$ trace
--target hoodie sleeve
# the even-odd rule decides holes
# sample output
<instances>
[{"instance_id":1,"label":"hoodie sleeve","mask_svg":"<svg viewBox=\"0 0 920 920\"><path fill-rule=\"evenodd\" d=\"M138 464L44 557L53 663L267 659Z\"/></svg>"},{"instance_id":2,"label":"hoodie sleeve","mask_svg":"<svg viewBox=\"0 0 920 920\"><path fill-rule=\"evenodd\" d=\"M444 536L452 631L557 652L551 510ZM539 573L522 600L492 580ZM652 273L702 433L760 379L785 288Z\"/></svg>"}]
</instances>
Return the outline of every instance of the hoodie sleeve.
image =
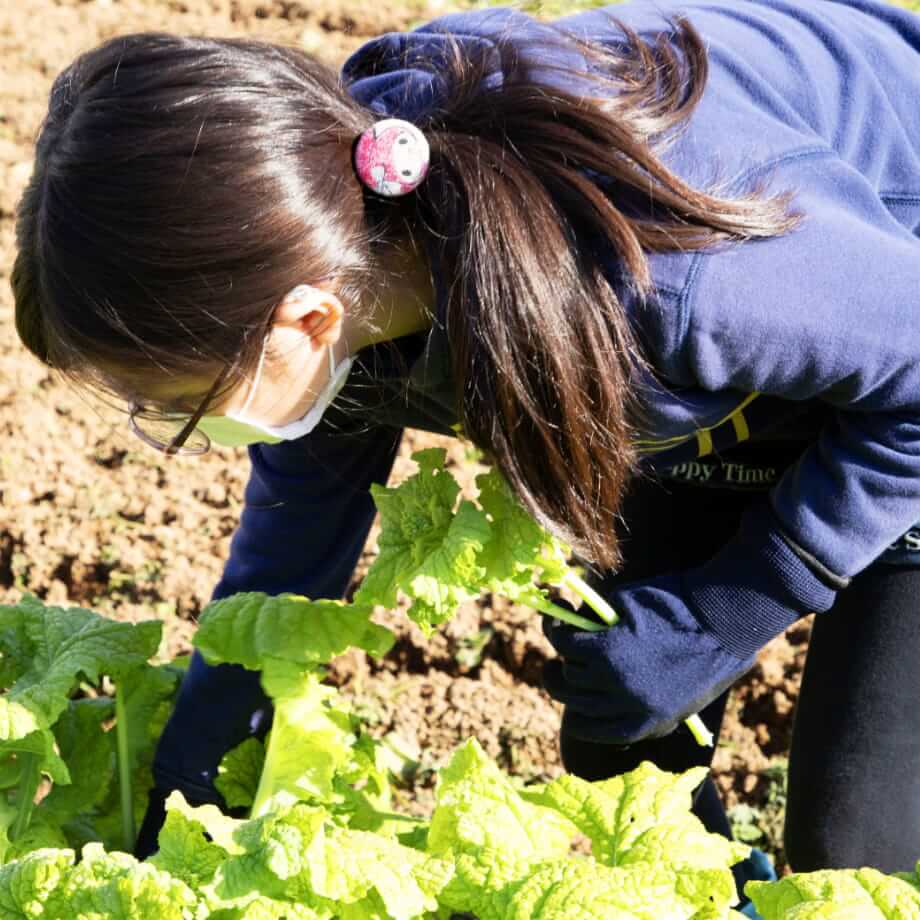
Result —
<instances>
[{"instance_id":1,"label":"hoodie sleeve","mask_svg":"<svg viewBox=\"0 0 920 920\"><path fill-rule=\"evenodd\" d=\"M253 445L249 451L252 464L240 525L232 541L230 554L223 576L214 593L215 599L244 591L261 591L269 594L296 593L312 597L340 598L345 593L376 513L369 489L372 482L386 483L402 434L394 428L376 427L355 435L327 434L321 429L298 441ZM165 789L179 788L191 801L221 801L213 785L221 757L248 736L266 729L271 705L261 687L259 674L233 665L208 666L196 652L181 687L176 707L159 742L153 769L158 786Z\"/></svg>"},{"instance_id":2,"label":"hoodie sleeve","mask_svg":"<svg viewBox=\"0 0 920 920\"><path fill-rule=\"evenodd\" d=\"M884 195L862 174L830 153L774 165L773 189L796 189L795 209L804 214L803 224L786 235L698 254L679 303L681 361L704 389L768 393L792 400L821 400L834 409L831 421L771 492L768 512L752 517L734 542L709 563L693 597L702 619L728 642L747 652L762 625L794 620L781 615L784 606L804 612L829 608L835 590L843 587L920 518L920 239L887 209Z\"/></svg>"},{"instance_id":3,"label":"hoodie sleeve","mask_svg":"<svg viewBox=\"0 0 920 920\"><path fill-rule=\"evenodd\" d=\"M772 505L784 532L840 583L863 569L920 517L920 238L891 214L877 188L859 172L833 156L809 158L777 172L775 186L797 189L796 207L805 214L801 227L788 235L702 256L685 295L685 349L701 384L708 389L730 388L774 394L790 400L818 399L834 407L833 421L773 490Z\"/></svg>"}]
</instances>

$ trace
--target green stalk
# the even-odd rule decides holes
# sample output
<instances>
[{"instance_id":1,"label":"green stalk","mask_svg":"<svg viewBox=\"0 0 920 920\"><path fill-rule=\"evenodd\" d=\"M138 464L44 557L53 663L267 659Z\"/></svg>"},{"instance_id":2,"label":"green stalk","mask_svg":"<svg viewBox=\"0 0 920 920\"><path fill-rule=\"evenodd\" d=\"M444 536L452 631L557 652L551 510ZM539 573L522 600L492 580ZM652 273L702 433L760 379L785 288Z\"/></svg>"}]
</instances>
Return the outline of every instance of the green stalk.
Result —
<instances>
[{"instance_id":1,"label":"green stalk","mask_svg":"<svg viewBox=\"0 0 920 920\"><path fill-rule=\"evenodd\" d=\"M269 733L265 750L265 755L262 770L249 817L253 819L263 816L274 792L274 772L273 767L276 761L275 738L279 733L273 729ZM279 710L283 703L276 699L275 719L277 724L279 716Z\"/></svg>"},{"instance_id":2,"label":"green stalk","mask_svg":"<svg viewBox=\"0 0 920 920\"><path fill-rule=\"evenodd\" d=\"M125 852L132 853L134 848L136 831L135 826L128 738L128 718L123 694L120 688L116 691L115 700L117 756L119 779L123 840Z\"/></svg>"},{"instance_id":3,"label":"green stalk","mask_svg":"<svg viewBox=\"0 0 920 920\"><path fill-rule=\"evenodd\" d=\"M712 733L703 722L699 715L693 715L685 720L685 724L692 734L699 745L704 746L712 747L714 743L714 737Z\"/></svg>"},{"instance_id":4,"label":"green stalk","mask_svg":"<svg viewBox=\"0 0 920 920\"><path fill-rule=\"evenodd\" d=\"M40 780L39 761L39 755L32 753L23 753L18 756L22 766L22 770L17 788L17 814L11 829L11 839L17 840L24 834L29 825L34 805L34 801Z\"/></svg>"},{"instance_id":5,"label":"green stalk","mask_svg":"<svg viewBox=\"0 0 920 920\"><path fill-rule=\"evenodd\" d=\"M580 597L609 626L615 625L619 620L618 616L601 595L600 595L571 568L563 578L561 585L566 586Z\"/></svg>"},{"instance_id":6,"label":"green stalk","mask_svg":"<svg viewBox=\"0 0 920 920\"><path fill-rule=\"evenodd\" d=\"M578 575L570 569L561 582L576 594L609 625L615 625L619 619L617 615L607 602ZM684 721L699 746L713 747L714 737L698 715L694 715ZM592 628L597 629L597 623Z\"/></svg>"},{"instance_id":7,"label":"green stalk","mask_svg":"<svg viewBox=\"0 0 920 920\"><path fill-rule=\"evenodd\" d=\"M601 631L607 628L606 624L601 624L581 616L548 600L537 597L528 599L528 605L545 615L554 617L584 631Z\"/></svg>"}]
</instances>

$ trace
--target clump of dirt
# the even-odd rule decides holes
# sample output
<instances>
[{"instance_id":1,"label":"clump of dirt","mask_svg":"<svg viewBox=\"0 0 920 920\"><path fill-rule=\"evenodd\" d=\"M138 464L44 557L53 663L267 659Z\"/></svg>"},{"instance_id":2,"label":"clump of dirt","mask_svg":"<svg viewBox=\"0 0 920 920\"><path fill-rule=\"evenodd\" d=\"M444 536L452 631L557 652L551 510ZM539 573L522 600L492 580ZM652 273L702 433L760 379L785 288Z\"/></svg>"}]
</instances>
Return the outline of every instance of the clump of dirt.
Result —
<instances>
[{"instance_id":1,"label":"clump of dirt","mask_svg":"<svg viewBox=\"0 0 920 920\"><path fill-rule=\"evenodd\" d=\"M124 418L63 384L24 351L15 334L9 281L14 252L14 207L31 173L32 149L54 76L78 54L115 35L146 30L225 36L250 36L299 45L335 67L367 38L386 31L404 29L446 11L439 0L210 0L34 0L0 4L0 422L0 602L14 602L27 590L53 603L85 605L131 621L156 616L167 621L163 654L187 652L197 617L219 578L240 510L249 465L244 451L220 450L201 458L166 460L130 436ZM398 644L381 663L353 654L338 662L331 674L381 736L394 733L418 751L418 767L403 804L423 813L430 805L432 771L458 742L473 734L511 772L525 779L546 779L561 770L556 739L560 710L540 688L540 670L550 650L534 613L487 596L430 639L396 613ZM716 759L717 776L729 806L743 801L756 807L769 792L767 770L788 748L791 712L809 631L806 623L771 644L736 693ZM451 466L468 488L478 468L459 444L409 432L392 477L398 481L411 470L410 451L436 442L448 446ZM372 555L376 529L355 575L360 579Z\"/></svg>"}]
</instances>

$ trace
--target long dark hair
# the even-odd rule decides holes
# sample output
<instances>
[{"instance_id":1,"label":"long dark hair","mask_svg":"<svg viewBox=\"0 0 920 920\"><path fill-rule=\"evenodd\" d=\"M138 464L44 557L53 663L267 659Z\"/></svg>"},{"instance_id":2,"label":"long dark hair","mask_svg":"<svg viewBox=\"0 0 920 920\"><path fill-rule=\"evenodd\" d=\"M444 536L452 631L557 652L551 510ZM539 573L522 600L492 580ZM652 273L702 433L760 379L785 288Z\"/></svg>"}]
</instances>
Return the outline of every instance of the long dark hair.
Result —
<instances>
[{"instance_id":1,"label":"long dark hair","mask_svg":"<svg viewBox=\"0 0 920 920\"><path fill-rule=\"evenodd\" d=\"M466 435L496 463L526 507L587 560L609 568L620 560L613 523L636 460L637 376L648 369L611 277L611 263L641 297L651 292L647 252L701 249L725 241L774 236L795 226L787 195L768 198L756 187L728 199L689 187L660 159L702 96L708 60L700 37L687 21L678 20L652 45L617 21L624 41L606 48L546 26L540 41L575 51L586 66L566 89L534 66L541 53L509 37L471 48L450 40L427 64L443 91L416 120L431 142L429 177L413 195L388 202L361 187L350 162L355 138L379 117L350 96L340 76L299 50L256 42L141 34L114 39L77 59L55 82L38 142L35 172L19 206L17 257L13 273L17 329L25 345L46 363L126 397L158 402L151 379L210 382L223 367L247 374L255 363L275 306L296 283L338 280L337 294L349 305L368 304L386 271L380 247L422 233L433 245L446 294L446 319L460 417ZM351 80L386 65L369 54Z\"/></svg>"}]
</instances>

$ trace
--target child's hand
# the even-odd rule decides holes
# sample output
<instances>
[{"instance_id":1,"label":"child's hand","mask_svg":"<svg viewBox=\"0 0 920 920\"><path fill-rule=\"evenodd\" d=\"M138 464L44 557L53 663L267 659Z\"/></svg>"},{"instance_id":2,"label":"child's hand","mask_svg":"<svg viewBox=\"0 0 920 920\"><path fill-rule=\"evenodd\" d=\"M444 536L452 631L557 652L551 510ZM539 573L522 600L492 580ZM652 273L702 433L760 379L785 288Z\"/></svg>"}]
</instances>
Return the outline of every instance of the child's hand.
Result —
<instances>
[{"instance_id":1,"label":"child's hand","mask_svg":"<svg viewBox=\"0 0 920 920\"><path fill-rule=\"evenodd\" d=\"M713 558L699 568L600 591L621 619L615 626L595 634L549 623L546 634L562 658L548 663L544 673L547 692L568 707L566 723L575 738L611 743L628 743L669 733L683 718L702 709L752 666L757 651L798 619L812 611L828 611L836 598L836 590L802 558L802 553L785 538L767 501L746 510L737 534Z\"/></svg>"},{"instance_id":2,"label":"child's hand","mask_svg":"<svg viewBox=\"0 0 920 920\"><path fill-rule=\"evenodd\" d=\"M550 695L567 706L566 722L570 735L585 741L626 744L671 733L687 716L697 713L754 665L754 657L743 660L722 647L716 638L705 630L682 598L681 576L665 576L646 583L628 586L603 594L620 617L620 623L601 632L582 631L546 618L543 631L561 657L546 663L543 682Z\"/></svg>"}]
</instances>

